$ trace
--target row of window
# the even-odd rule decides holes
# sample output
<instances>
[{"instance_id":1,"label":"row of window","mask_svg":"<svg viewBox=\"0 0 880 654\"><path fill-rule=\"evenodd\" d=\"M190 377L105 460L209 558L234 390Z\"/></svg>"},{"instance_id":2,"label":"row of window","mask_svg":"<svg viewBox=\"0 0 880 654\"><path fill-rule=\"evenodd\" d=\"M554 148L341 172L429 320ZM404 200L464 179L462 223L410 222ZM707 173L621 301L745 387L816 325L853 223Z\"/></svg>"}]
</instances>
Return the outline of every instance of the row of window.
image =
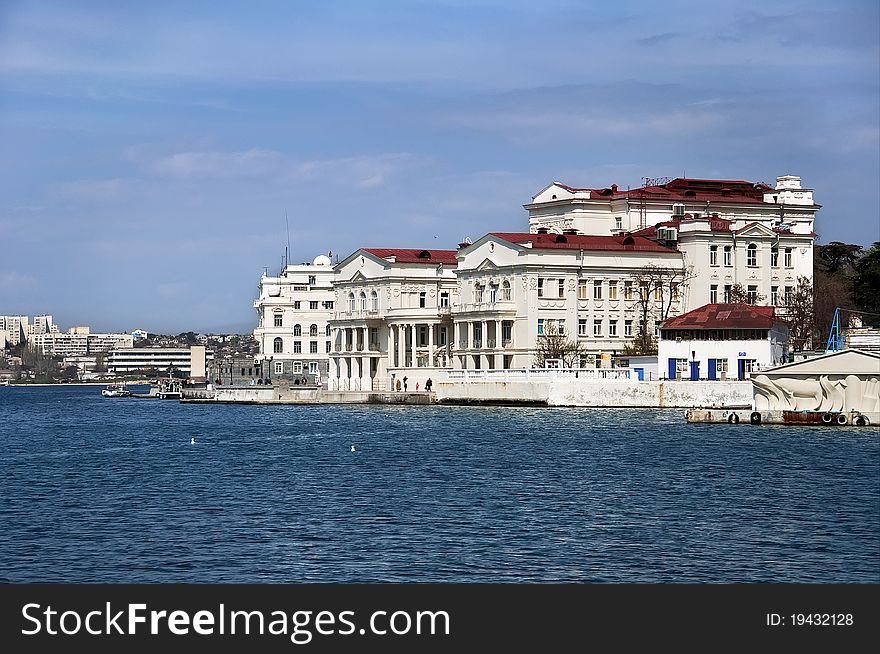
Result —
<instances>
[{"instance_id":1,"label":"row of window","mask_svg":"<svg viewBox=\"0 0 880 654\"><path fill-rule=\"evenodd\" d=\"M511 286L509 281L505 280L500 284L488 284L488 293L486 284L475 283L473 301L477 303L487 302L492 303L499 301L511 301L512 297L511 290Z\"/></svg>"},{"instance_id":2,"label":"row of window","mask_svg":"<svg viewBox=\"0 0 880 654\"><path fill-rule=\"evenodd\" d=\"M718 341L741 340L765 340L768 338L769 330L763 329L697 329L693 330L662 330L663 340L699 340Z\"/></svg>"},{"instance_id":3,"label":"row of window","mask_svg":"<svg viewBox=\"0 0 880 654\"><path fill-rule=\"evenodd\" d=\"M746 265L749 267L757 267L758 263L757 252L757 245L753 243L749 243L746 249ZM722 255L723 267L732 267L732 246L723 246ZM709 249L709 260L710 266L719 266L718 260L719 245L711 245ZM793 248L784 248L784 267L789 268L793 267ZM774 246L771 250L771 268L779 268L779 248Z\"/></svg>"},{"instance_id":4,"label":"row of window","mask_svg":"<svg viewBox=\"0 0 880 654\"><path fill-rule=\"evenodd\" d=\"M273 353L284 353L284 343L282 338L276 337L273 341ZM309 353L318 353L319 343L318 341L309 341ZM302 341L293 341L293 353L297 354L302 352ZM331 341L326 341L325 346L325 352L331 352L332 345Z\"/></svg>"},{"instance_id":5,"label":"row of window","mask_svg":"<svg viewBox=\"0 0 880 654\"><path fill-rule=\"evenodd\" d=\"M321 302L317 301L309 301L309 310L317 310L320 308L326 310L332 310L334 307L334 301L325 301ZM274 322L275 326L282 326L283 322L283 310L277 308L274 313ZM301 310L302 301L293 301L293 310Z\"/></svg>"},{"instance_id":6,"label":"row of window","mask_svg":"<svg viewBox=\"0 0 880 654\"><path fill-rule=\"evenodd\" d=\"M274 314L274 327L283 327L283 314ZM317 324L311 324L309 328L309 336L319 336L319 328ZM293 335L298 336L302 335L302 326L296 323L293 327ZM325 328L326 337L331 335L331 328L329 324Z\"/></svg>"},{"instance_id":7,"label":"row of window","mask_svg":"<svg viewBox=\"0 0 880 654\"><path fill-rule=\"evenodd\" d=\"M789 305L792 301L795 288L792 286L785 286L782 297L780 299L779 286L771 286L770 303L771 306L779 306L782 299L782 305ZM756 304L758 299L758 289L757 285L748 285L746 290L747 300L748 304ZM709 301L712 305L719 302L719 284L710 284ZM728 303L731 301L731 295L732 285L727 284L723 288L722 303Z\"/></svg>"},{"instance_id":8,"label":"row of window","mask_svg":"<svg viewBox=\"0 0 880 654\"><path fill-rule=\"evenodd\" d=\"M368 295L362 290L357 297L354 292L350 292L348 298L348 311L351 312L359 311L366 312L368 304ZM369 297L369 311L374 312L379 312L379 297L377 291L371 291ZM439 308L447 308L450 306L449 299L449 291L441 291L439 298ZM427 308L427 292L418 292L418 308Z\"/></svg>"},{"instance_id":9,"label":"row of window","mask_svg":"<svg viewBox=\"0 0 880 654\"><path fill-rule=\"evenodd\" d=\"M626 281L608 280L607 285L607 300L614 300L623 299L629 301L639 298L645 299L652 293L649 285L645 283L637 285L632 281ZM601 300L606 299L605 295L606 287L604 280L592 280L592 299ZM546 294L549 289L553 287L553 279L547 279L538 277L538 297L552 297ZM590 285L588 280L580 279L578 283L578 300L588 300L590 296ZM680 297L680 283L673 282L667 285L674 301L678 301ZM666 285L653 287L654 300L663 301ZM565 297L564 279L559 278L556 285L558 299Z\"/></svg>"},{"instance_id":10,"label":"row of window","mask_svg":"<svg viewBox=\"0 0 880 654\"><path fill-rule=\"evenodd\" d=\"M623 323L622 337L631 338L634 334L633 330L634 320L628 319L621 321L617 319L608 319L607 334L603 333L604 319L593 319L592 324L592 337L607 337L615 338L620 336L619 323ZM537 322L537 335L559 334L563 337L566 333L566 319L547 319L539 318ZM586 338L590 336L589 329L589 321L585 319L578 319L578 337ZM656 335L659 323L655 323L654 330Z\"/></svg>"}]
</instances>

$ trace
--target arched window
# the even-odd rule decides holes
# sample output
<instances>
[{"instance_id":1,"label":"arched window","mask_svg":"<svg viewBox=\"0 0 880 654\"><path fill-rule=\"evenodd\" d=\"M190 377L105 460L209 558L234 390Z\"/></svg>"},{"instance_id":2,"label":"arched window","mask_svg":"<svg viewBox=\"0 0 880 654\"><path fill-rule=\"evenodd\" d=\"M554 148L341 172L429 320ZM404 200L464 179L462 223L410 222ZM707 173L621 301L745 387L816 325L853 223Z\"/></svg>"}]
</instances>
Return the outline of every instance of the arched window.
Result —
<instances>
[{"instance_id":1,"label":"arched window","mask_svg":"<svg viewBox=\"0 0 880 654\"><path fill-rule=\"evenodd\" d=\"M355 297L353 292L352 291L349 295L348 300L348 304L349 312L353 313L355 310Z\"/></svg>"},{"instance_id":2,"label":"arched window","mask_svg":"<svg viewBox=\"0 0 880 654\"><path fill-rule=\"evenodd\" d=\"M379 310L378 293L374 290L373 290L370 297L371 301L371 311L376 312Z\"/></svg>"},{"instance_id":3,"label":"arched window","mask_svg":"<svg viewBox=\"0 0 880 654\"><path fill-rule=\"evenodd\" d=\"M502 301L511 301L511 286L509 281L503 280L501 287L501 297Z\"/></svg>"},{"instance_id":4,"label":"arched window","mask_svg":"<svg viewBox=\"0 0 880 654\"><path fill-rule=\"evenodd\" d=\"M283 353L283 339L279 337L276 337L273 342L273 353Z\"/></svg>"},{"instance_id":5,"label":"arched window","mask_svg":"<svg viewBox=\"0 0 880 654\"><path fill-rule=\"evenodd\" d=\"M318 328L317 324L313 324L310 326L310 330L309 332L310 336L317 336L318 334Z\"/></svg>"},{"instance_id":6,"label":"arched window","mask_svg":"<svg viewBox=\"0 0 880 654\"><path fill-rule=\"evenodd\" d=\"M757 266L757 247L755 243L750 243L747 247L747 266L752 267Z\"/></svg>"},{"instance_id":7,"label":"arched window","mask_svg":"<svg viewBox=\"0 0 880 654\"><path fill-rule=\"evenodd\" d=\"M366 293L363 291L361 291L359 297L359 309L362 311L366 311L367 304L366 299Z\"/></svg>"},{"instance_id":8,"label":"arched window","mask_svg":"<svg viewBox=\"0 0 880 654\"><path fill-rule=\"evenodd\" d=\"M293 330L293 335L296 336L301 336L301 328L300 324L295 324Z\"/></svg>"}]
</instances>

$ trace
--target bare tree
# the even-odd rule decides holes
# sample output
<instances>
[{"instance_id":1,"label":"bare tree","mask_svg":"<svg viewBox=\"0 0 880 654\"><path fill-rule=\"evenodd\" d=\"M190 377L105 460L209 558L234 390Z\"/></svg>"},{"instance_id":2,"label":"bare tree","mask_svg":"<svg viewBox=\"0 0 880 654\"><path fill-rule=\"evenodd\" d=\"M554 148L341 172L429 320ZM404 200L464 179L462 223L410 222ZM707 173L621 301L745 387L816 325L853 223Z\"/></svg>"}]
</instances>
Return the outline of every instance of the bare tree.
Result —
<instances>
[{"instance_id":1,"label":"bare tree","mask_svg":"<svg viewBox=\"0 0 880 654\"><path fill-rule=\"evenodd\" d=\"M559 332L557 325L553 322L547 322L543 330L543 334L538 336L535 358L535 367L544 368L550 360L560 360L564 368L573 368L578 366L581 358L586 353L586 348L584 344L576 340L569 340L565 334Z\"/></svg>"},{"instance_id":2,"label":"bare tree","mask_svg":"<svg viewBox=\"0 0 880 654\"><path fill-rule=\"evenodd\" d=\"M729 290L725 294L725 304L749 304L756 305L766 301L766 296L755 291L752 298L749 293L741 284L737 283L731 286Z\"/></svg>"},{"instance_id":3,"label":"bare tree","mask_svg":"<svg viewBox=\"0 0 880 654\"><path fill-rule=\"evenodd\" d=\"M815 317L814 296L812 283L807 277L801 276L793 292L784 298L784 321L788 325L791 345L793 350L799 351L812 347L812 340L817 334L817 325Z\"/></svg>"},{"instance_id":4,"label":"bare tree","mask_svg":"<svg viewBox=\"0 0 880 654\"><path fill-rule=\"evenodd\" d=\"M675 307L679 307L682 294L686 290L689 280L695 277L693 267L665 267L648 264L635 272L631 277L638 290L637 300L640 312L640 318L637 334L634 342L626 344L624 350L625 354L653 354L657 352L657 345L654 335L653 322L666 320Z\"/></svg>"}]
</instances>

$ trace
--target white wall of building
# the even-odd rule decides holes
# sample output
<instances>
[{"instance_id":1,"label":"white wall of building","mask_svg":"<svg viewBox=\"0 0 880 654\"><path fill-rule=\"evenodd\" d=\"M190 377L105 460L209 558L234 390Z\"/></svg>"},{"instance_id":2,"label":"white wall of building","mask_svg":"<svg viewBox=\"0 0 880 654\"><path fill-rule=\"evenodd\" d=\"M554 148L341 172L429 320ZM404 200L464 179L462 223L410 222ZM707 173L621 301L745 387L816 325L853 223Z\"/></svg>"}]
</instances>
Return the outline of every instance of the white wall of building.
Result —
<instances>
[{"instance_id":1,"label":"white wall of building","mask_svg":"<svg viewBox=\"0 0 880 654\"><path fill-rule=\"evenodd\" d=\"M311 375L320 382L326 380L329 367L329 350L332 338L328 331L329 322L334 313L335 293L333 287L334 271L330 257L320 255L310 263L287 265L279 276L262 275L259 285L259 297L252 303L258 315L258 326L253 332L259 346L259 357L266 369L262 374L276 379L304 375Z\"/></svg>"}]
</instances>

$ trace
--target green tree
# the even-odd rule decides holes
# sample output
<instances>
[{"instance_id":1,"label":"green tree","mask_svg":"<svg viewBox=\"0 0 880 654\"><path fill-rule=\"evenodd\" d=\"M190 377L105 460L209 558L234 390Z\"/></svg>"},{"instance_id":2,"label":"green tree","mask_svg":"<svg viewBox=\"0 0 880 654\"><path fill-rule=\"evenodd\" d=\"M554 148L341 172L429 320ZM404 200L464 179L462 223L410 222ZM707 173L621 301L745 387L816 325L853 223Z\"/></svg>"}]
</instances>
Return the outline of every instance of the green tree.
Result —
<instances>
[{"instance_id":1,"label":"green tree","mask_svg":"<svg viewBox=\"0 0 880 654\"><path fill-rule=\"evenodd\" d=\"M856 263L860 258L863 250L862 245L848 244L837 241L833 241L827 244L815 246L816 259L817 267L831 275L836 275L840 273L848 273L852 271Z\"/></svg>"},{"instance_id":2,"label":"green tree","mask_svg":"<svg viewBox=\"0 0 880 654\"><path fill-rule=\"evenodd\" d=\"M851 285L852 298L857 309L864 312L863 322L875 325L880 324L880 241L876 241L854 265L854 272Z\"/></svg>"}]
</instances>

